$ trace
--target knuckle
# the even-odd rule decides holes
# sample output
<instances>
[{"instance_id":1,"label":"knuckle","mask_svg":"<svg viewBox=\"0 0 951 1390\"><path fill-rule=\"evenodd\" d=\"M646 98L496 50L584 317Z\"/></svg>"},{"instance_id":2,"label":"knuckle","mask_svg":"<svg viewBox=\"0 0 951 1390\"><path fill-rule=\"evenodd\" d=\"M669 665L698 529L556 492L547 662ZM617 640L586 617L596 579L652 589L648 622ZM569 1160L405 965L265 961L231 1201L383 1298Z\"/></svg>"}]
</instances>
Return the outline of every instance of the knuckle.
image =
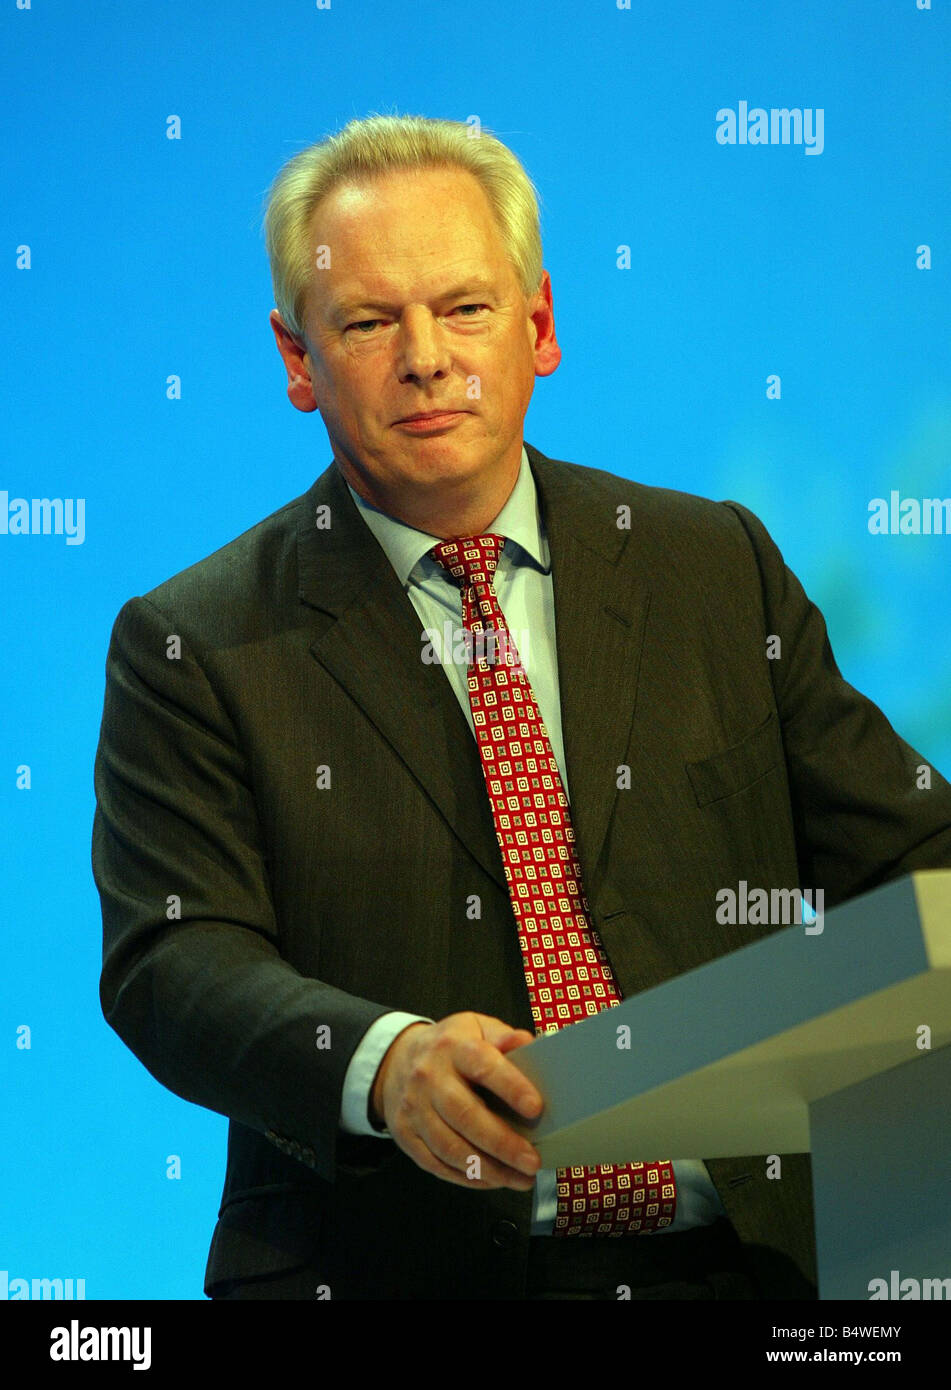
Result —
<instances>
[{"instance_id":1,"label":"knuckle","mask_svg":"<svg viewBox=\"0 0 951 1390\"><path fill-rule=\"evenodd\" d=\"M416 1058L411 1065L409 1072L409 1081L412 1086L420 1090L427 1091L431 1088L433 1080L433 1073L431 1065L426 1058Z\"/></svg>"},{"instance_id":2,"label":"knuckle","mask_svg":"<svg viewBox=\"0 0 951 1390\"><path fill-rule=\"evenodd\" d=\"M441 1031L431 1039L432 1049L441 1053L449 1052L458 1045L458 1039L452 1027L451 1026L451 1021L447 1021L450 1025L441 1029Z\"/></svg>"},{"instance_id":3,"label":"knuckle","mask_svg":"<svg viewBox=\"0 0 951 1390\"><path fill-rule=\"evenodd\" d=\"M406 1134L415 1133L415 1124L417 1113L417 1108L410 1097L404 1093L400 1098L395 1106L390 1125L391 1132L395 1133L400 1132Z\"/></svg>"},{"instance_id":4,"label":"knuckle","mask_svg":"<svg viewBox=\"0 0 951 1390\"><path fill-rule=\"evenodd\" d=\"M485 1082L491 1077L496 1065L497 1059L494 1049L486 1042L473 1040L465 1045L465 1062L467 1072L471 1079L480 1085Z\"/></svg>"},{"instance_id":5,"label":"knuckle","mask_svg":"<svg viewBox=\"0 0 951 1390\"><path fill-rule=\"evenodd\" d=\"M447 1118L454 1128L464 1134L471 1134L481 1118L482 1105L471 1092L467 1092L462 1095L455 1097L447 1108Z\"/></svg>"}]
</instances>

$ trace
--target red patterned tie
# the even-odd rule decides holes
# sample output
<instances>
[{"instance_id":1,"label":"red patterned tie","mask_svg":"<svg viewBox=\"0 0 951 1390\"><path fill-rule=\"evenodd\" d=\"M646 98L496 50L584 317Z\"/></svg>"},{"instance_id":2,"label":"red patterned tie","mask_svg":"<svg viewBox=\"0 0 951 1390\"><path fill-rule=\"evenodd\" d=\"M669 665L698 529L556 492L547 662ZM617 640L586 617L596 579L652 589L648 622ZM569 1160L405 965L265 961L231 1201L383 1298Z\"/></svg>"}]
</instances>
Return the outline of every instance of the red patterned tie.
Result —
<instances>
[{"instance_id":1,"label":"red patterned tie","mask_svg":"<svg viewBox=\"0 0 951 1390\"><path fill-rule=\"evenodd\" d=\"M492 534L449 540L433 548L430 555L461 586L463 628L473 635L468 686L475 731L516 924L536 1032L556 1030L620 1002L607 954L589 919L569 809L550 741L527 676L499 606L492 582L505 538ZM615 1235L648 1233L672 1224L676 1207L676 1189L671 1160L558 1170L555 1235Z\"/></svg>"}]
</instances>

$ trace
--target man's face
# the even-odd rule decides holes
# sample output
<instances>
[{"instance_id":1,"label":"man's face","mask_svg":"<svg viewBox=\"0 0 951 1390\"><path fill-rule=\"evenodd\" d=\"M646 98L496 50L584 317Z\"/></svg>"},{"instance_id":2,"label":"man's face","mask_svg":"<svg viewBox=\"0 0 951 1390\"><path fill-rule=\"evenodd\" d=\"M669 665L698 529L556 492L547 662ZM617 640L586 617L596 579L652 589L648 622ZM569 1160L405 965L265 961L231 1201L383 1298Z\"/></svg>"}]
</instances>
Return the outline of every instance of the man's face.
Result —
<instances>
[{"instance_id":1,"label":"man's face","mask_svg":"<svg viewBox=\"0 0 951 1390\"><path fill-rule=\"evenodd\" d=\"M329 247L329 267L315 268L308 296L303 344L290 334L276 310L270 318L289 375L288 396L300 410L320 410L343 475L361 495L390 513L420 515L440 498L498 497L500 508L518 475L523 423L536 377L554 371L561 356L555 340L547 271L539 292L526 299L506 253L486 195L473 175L456 167L396 172L336 189L316 209L311 229L311 249ZM428 420L408 418L440 412Z\"/></svg>"}]
</instances>

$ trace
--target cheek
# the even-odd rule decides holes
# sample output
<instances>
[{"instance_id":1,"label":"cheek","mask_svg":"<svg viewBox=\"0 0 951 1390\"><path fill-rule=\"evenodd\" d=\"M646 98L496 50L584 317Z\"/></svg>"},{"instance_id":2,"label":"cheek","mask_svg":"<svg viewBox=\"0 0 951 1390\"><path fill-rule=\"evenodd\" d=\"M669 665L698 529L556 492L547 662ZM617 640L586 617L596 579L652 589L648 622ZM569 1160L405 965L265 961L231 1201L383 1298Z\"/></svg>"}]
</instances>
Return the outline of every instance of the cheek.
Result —
<instances>
[{"instance_id":1,"label":"cheek","mask_svg":"<svg viewBox=\"0 0 951 1390\"><path fill-rule=\"evenodd\" d=\"M510 409L523 405L531 394L534 379L533 356L528 350L525 339L520 334L504 364L493 375L494 388L501 405Z\"/></svg>"},{"instance_id":2,"label":"cheek","mask_svg":"<svg viewBox=\"0 0 951 1390\"><path fill-rule=\"evenodd\" d=\"M339 365L333 373L325 377L322 383L322 390L326 397L332 404L332 408L339 416L350 416L363 413L371 401L376 398L369 387L367 365L362 361L351 359Z\"/></svg>"}]
</instances>

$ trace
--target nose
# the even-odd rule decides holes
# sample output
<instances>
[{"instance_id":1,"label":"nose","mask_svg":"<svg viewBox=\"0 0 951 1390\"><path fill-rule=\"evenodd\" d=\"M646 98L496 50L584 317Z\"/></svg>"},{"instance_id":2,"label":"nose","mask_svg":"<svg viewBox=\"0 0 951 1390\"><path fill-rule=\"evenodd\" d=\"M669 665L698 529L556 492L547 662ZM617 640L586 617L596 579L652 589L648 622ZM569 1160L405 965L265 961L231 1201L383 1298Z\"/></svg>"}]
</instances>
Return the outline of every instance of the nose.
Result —
<instances>
[{"instance_id":1,"label":"nose","mask_svg":"<svg viewBox=\"0 0 951 1390\"><path fill-rule=\"evenodd\" d=\"M409 305L403 312L399 329L397 369L401 383L420 384L445 376L450 368L450 359L443 331L428 309L420 305Z\"/></svg>"}]
</instances>

